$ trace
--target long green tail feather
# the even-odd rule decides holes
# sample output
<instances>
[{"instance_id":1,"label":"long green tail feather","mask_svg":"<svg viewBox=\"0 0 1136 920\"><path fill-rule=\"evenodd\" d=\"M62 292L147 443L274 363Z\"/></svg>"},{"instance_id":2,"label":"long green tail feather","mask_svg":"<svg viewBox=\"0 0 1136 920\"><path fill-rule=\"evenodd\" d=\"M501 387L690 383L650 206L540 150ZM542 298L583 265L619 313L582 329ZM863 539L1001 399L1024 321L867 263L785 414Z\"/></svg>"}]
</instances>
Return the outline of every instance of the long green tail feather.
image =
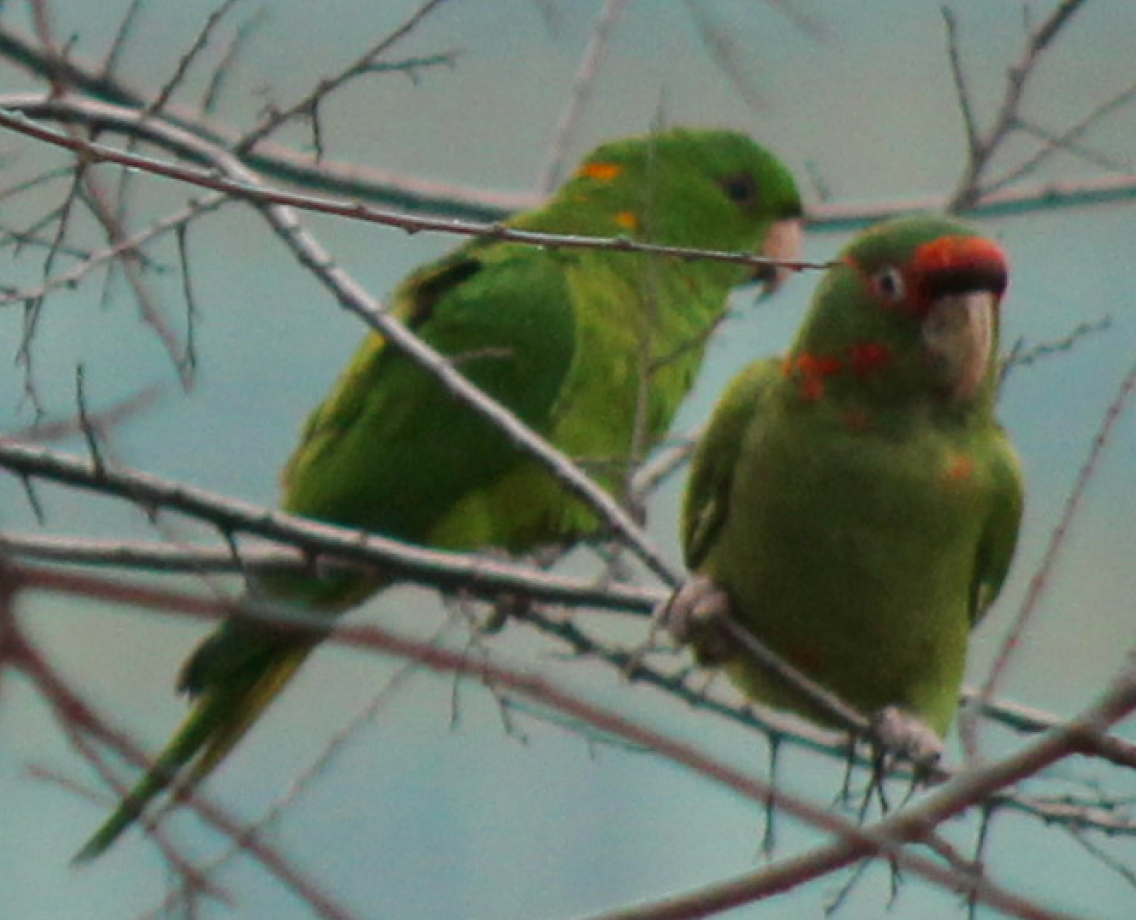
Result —
<instances>
[{"instance_id":1,"label":"long green tail feather","mask_svg":"<svg viewBox=\"0 0 1136 920\"><path fill-rule=\"evenodd\" d=\"M140 818L153 800L167 790L176 787L176 793L185 793L193 789L221 762L293 676L309 653L311 645L305 645L284 649L274 648L272 658L241 674L233 675L222 685L205 691L199 698L179 730L149 770L73 858L74 863L88 862L103 854L119 836Z\"/></svg>"}]
</instances>

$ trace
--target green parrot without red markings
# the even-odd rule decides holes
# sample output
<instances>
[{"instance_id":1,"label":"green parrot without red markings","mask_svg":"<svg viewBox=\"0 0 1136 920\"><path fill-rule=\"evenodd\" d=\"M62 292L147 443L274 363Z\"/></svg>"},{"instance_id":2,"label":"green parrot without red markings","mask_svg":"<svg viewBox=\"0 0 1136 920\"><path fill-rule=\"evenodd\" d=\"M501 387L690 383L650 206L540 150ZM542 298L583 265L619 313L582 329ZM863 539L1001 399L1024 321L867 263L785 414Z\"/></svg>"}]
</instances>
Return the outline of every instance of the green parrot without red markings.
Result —
<instances>
[{"instance_id":1,"label":"green parrot without red markings","mask_svg":"<svg viewBox=\"0 0 1136 920\"><path fill-rule=\"evenodd\" d=\"M593 249L536 247L509 242L475 240L409 276L392 297L394 314L480 388L577 461L613 494L622 495L635 462L663 436L698 370L707 336L724 315L730 290L750 280L764 280L771 288L783 279L786 269ZM373 333L367 337L326 400L313 413L283 474L283 508L291 513L453 551L495 549L519 554L547 545L567 545L597 531L598 519L534 459L519 451L491 424L456 400L428 373ZM507 224L524 230L634 239L676 246L763 254L784 261L799 256L801 202L792 176L774 156L745 136L728 130L676 130L606 143L591 154L545 207L513 217ZM182 727L149 771L80 852L80 861L102 854L164 789L191 789L227 754L297 670L315 643L235 619L224 623L188 660L178 685L196 700ZM253 586L252 595L336 615L388 584L382 576L340 572L334 575L261 576Z\"/></svg>"},{"instance_id":2,"label":"green parrot without red markings","mask_svg":"<svg viewBox=\"0 0 1136 920\"><path fill-rule=\"evenodd\" d=\"M1017 455L995 418L999 308L1008 278L1003 249L968 225L946 217L920 216L885 221L856 238L824 277L788 357L752 363L730 384L696 450L682 520L685 561L696 575L672 602L675 629L709 657L720 656L734 681L754 698L823 722L823 716L735 650L708 652L714 615L725 613L802 672L866 715L895 711L934 731L934 755L955 713L970 633L1000 590L1014 551L1024 499Z\"/></svg>"}]
</instances>

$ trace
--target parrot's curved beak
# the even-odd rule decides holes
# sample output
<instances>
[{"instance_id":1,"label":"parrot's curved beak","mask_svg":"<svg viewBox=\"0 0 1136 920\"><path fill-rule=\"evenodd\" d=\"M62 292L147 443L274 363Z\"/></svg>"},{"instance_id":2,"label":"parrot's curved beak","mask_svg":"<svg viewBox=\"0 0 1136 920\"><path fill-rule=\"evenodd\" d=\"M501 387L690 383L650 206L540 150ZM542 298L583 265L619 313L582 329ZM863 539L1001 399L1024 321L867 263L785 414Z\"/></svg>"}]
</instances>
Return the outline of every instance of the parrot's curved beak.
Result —
<instances>
[{"instance_id":1,"label":"parrot's curved beak","mask_svg":"<svg viewBox=\"0 0 1136 920\"><path fill-rule=\"evenodd\" d=\"M964 402L974 398L986 374L994 344L998 295L986 289L941 295L932 301L931 307L923 321L922 336L929 353L941 362L953 401Z\"/></svg>"},{"instance_id":2,"label":"parrot's curved beak","mask_svg":"<svg viewBox=\"0 0 1136 920\"><path fill-rule=\"evenodd\" d=\"M801 257L803 230L801 218L789 218L772 224L760 253L763 257L774 260L794 262L799 261ZM762 297L773 293L796 269L781 265L768 265L759 267L755 272L754 280L763 283Z\"/></svg>"}]
</instances>

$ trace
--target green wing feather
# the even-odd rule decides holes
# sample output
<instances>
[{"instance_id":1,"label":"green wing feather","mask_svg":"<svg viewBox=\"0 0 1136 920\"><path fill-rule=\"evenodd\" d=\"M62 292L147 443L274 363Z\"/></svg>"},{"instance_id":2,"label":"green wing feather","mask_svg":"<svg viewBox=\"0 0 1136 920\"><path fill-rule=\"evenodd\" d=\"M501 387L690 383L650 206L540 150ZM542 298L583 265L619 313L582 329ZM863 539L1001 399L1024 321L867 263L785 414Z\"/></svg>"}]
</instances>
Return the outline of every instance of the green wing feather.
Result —
<instances>
[{"instance_id":1,"label":"green wing feather","mask_svg":"<svg viewBox=\"0 0 1136 920\"><path fill-rule=\"evenodd\" d=\"M379 531L396 539L432 543L432 532L463 496L492 486L522 459L502 433L448 394L443 385L408 358L393 351L376 334L365 342L335 391L312 417L301 443L285 471L283 507L291 513ZM408 324L486 394L505 404L533 429L547 435L573 358L576 321L563 258L531 248L500 245L475 249L451 263L441 277L429 275L423 288L413 283L397 299L409 315ZM449 548L474 548L459 545L456 537ZM442 278L452 282L439 290Z\"/></svg>"},{"instance_id":2,"label":"green wing feather","mask_svg":"<svg viewBox=\"0 0 1136 920\"><path fill-rule=\"evenodd\" d=\"M681 519L681 532L686 566L693 570L700 566L716 540L727 513L734 478L742 453L742 446L746 430L762 413L763 404L773 389L780 374L780 360L764 359L752 363L736 376L717 404L711 419L701 436L693 456Z\"/></svg>"},{"instance_id":3,"label":"green wing feather","mask_svg":"<svg viewBox=\"0 0 1136 920\"><path fill-rule=\"evenodd\" d=\"M998 596L1014 556L1024 504L1024 486L1020 463L1004 432L999 428L989 437L988 458L990 479L990 505L985 528L980 539L975 564L975 575L971 598L971 625L977 625Z\"/></svg>"}]
</instances>

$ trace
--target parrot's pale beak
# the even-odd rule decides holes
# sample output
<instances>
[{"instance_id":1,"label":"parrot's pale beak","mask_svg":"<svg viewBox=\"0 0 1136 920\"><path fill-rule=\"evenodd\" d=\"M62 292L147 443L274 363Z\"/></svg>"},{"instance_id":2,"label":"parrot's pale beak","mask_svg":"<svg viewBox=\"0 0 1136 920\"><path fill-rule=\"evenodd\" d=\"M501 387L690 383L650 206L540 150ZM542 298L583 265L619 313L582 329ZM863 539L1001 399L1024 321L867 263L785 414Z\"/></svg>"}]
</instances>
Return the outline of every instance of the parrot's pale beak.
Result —
<instances>
[{"instance_id":1,"label":"parrot's pale beak","mask_svg":"<svg viewBox=\"0 0 1136 920\"><path fill-rule=\"evenodd\" d=\"M765 243L760 253L763 257L779 261L799 261L801 257L803 232L801 219L797 218L780 220L772 225L766 237ZM755 279L763 282L763 296L767 296L779 288L796 269L781 265L772 265L760 268Z\"/></svg>"},{"instance_id":2,"label":"parrot's pale beak","mask_svg":"<svg viewBox=\"0 0 1136 920\"><path fill-rule=\"evenodd\" d=\"M941 296L934 301L923 323L923 340L929 352L942 364L953 401L964 402L973 399L986 375L994 344L997 297L992 291L972 291Z\"/></svg>"}]
</instances>

